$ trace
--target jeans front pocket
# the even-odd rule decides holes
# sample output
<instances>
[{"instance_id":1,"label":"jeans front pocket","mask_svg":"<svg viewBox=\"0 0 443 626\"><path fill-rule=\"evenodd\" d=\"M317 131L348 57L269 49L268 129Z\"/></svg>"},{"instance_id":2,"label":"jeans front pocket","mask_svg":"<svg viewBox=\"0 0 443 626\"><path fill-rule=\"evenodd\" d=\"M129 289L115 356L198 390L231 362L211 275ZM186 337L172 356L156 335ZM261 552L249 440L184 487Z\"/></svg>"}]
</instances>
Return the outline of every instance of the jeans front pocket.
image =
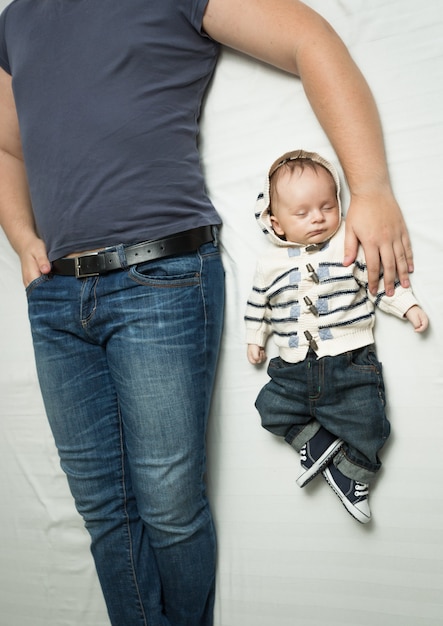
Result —
<instances>
[{"instance_id":1,"label":"jeans front pocket","mask_svg":"<svg viewBox=\"0 0 443 626\"><path fill-rule=\"evenodd\" d=\"M33 291L41 285L51 279L51 276L46 274L41 274L41 275L33 280L26 286L25 291L28 298L29 298Z\"/></svg>"}]
</instances>

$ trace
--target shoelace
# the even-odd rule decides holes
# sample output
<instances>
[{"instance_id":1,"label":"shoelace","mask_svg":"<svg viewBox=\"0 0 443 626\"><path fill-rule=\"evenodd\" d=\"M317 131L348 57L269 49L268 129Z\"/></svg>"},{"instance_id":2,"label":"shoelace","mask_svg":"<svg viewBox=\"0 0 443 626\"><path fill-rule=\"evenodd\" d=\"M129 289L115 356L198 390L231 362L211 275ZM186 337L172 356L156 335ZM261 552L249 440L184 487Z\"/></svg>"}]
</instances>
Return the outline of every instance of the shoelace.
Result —
<instances>
[{"instance_id":1,"label":"shoelace","mask_svg":"<svg viewBox=\"0 0 443 626\"><path fill-rule=\"evenodd\" d=\"M303 445L300 451L300 461L306 461L307 459L307 444Z\"/></svg>"},{"instance_id":2,"label":"shoelace","mask_svg":"<svg viewBox=\"0 0 443 626\"><path fill-rule=\"evenodd\" d=\"M369 485L367 484L362 483L358 482L355 482L354 491L354 493L355 497L359 497L362 498L366 496L368 496L369 490Z\"/></svg>"}]
</instances>

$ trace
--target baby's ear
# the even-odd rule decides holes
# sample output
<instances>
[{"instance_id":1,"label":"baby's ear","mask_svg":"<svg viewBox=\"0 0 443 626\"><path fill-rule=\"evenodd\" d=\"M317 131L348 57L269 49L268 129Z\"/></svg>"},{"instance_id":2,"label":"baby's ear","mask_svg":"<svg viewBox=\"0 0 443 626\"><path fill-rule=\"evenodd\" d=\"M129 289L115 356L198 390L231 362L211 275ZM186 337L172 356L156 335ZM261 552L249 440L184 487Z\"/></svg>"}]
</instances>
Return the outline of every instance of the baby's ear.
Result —
<instances>
[{"instance_id":1,"label":"baby's ear","mask_svg":"<svg viewBox=\"0 0 443 626\"><path fill-rule=\"evenodd\" d=\"M284 236L284 232L279 223L278 219L273 215L271 215L270 218L271 224L275 233L280 236Z\"/></svg>"}]
</instances>

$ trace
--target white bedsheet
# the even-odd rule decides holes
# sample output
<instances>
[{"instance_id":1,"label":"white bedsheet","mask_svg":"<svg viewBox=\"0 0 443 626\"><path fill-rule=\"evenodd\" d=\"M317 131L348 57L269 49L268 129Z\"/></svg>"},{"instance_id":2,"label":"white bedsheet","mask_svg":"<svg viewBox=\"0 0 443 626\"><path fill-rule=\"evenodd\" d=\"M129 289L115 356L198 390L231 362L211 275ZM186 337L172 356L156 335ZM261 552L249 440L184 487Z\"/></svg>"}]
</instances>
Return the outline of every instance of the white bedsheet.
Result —
<instances>
[{"instance_id":1,"label":"white bedsheet","mask_svg":"<svg viewBox=\"0 0 443 626\"><path fill-rule=\"evenodd\" d=\"M443 204L443 2L437 0L310 0L310 4L326 16L344 39L368 79L380 109L394 188L407 220L414 247L416 270L413 276L414 291L431 318L431 328L425 336L417 336L408 324L378 313L376 339L385 374L393 436L383 452L384 467L370 495L374 521L365 527L352 520L321 477L304 490L297 488L298 458L291 448L262 429L254 407L255 396L267 377L265 368L256 369L246 361L242 317L261 237L253 218L254 201L270 161L285 150L300 147L317 151L337 162L307 103L300 84L293 78L230 51L224 51L206 105L202 123L202 153L209 191L224 221L222 240L228 294L223 347L208 439L209 459L208 481L218 533L219 554L216 626L372 626L443 626L443 491L440 481L443 468L442 266L441 239ZM88 547L88 539L73 504L55 452L39 394L18 262L2 234L0 238L0 626L104 626L109 624Z\"/></svg>"}]
</instances>

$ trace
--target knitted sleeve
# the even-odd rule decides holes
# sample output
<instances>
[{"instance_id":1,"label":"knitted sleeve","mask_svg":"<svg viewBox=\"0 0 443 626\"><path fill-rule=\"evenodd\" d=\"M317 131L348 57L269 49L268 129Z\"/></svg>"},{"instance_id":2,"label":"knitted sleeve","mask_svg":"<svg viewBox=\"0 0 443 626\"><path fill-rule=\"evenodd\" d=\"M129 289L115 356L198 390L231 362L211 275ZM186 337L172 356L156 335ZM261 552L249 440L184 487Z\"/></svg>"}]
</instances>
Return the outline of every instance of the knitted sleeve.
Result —
<instances>
[{"instance_id":1,"label":"knitted sleeve","mask_svg":"<svg viewBox=\"0 0 443 626\"><path fill-rule=\"evenodd\" d=\"M394 290L394 296L387 296L384 287L383 273L381 271L377 292L374 296L368 291L368 276L366 263L361 248L355 264L355 278L365 287L369 299L374 306L387 313L399 318L403 318L406 312L413 306L419 304L413 293L411 288L403 288L398 279L395 281Z\"/></svg>"},{"instance_id":2,"label":"knitted sleeve","mask_svg":"<svg viewBox=\"0 0 443 626\"><path fill-rule=\"evenodd\" d=\"M246 312L244 318L246 329L246 342L264 347L268 338L271 333L271 321L270 323L271 312L268 300L267 293L259 266L257 265L252 288L249 298L246 305Z\"/></svg>"}]
</instances>

